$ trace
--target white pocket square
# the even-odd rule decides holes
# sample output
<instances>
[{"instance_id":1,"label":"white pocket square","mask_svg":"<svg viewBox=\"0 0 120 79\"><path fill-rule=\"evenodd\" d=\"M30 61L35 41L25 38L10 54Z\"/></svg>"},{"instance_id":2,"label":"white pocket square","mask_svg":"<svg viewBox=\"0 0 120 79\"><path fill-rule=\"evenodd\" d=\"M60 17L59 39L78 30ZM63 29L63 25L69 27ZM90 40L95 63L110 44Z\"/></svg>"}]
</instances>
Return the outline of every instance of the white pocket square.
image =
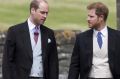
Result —
<instances>
[{"instance_id":1,"label":"white pocket square","mask_svg":"<svg viewBox=\"0 0 120 79\"><path fill-rule=\"evenodd\" d=\"M48 38L48 43L51 43L51 39Z\"/></svg>"}]
</instances>

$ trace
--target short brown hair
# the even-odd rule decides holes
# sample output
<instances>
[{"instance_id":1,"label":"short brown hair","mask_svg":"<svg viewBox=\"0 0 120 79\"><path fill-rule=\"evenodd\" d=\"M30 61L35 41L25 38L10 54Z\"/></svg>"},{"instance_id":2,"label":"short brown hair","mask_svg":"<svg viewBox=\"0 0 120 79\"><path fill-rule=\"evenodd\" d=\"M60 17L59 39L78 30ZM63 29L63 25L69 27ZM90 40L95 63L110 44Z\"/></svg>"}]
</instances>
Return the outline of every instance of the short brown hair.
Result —
<instances>
[{"instance_id":1,"label":"short brown hair","mask_svg":"<svg viewBox=\"0 0 120 79\"><path fill-rule=\"evenodd\" d=\"M103 15L104 17L104 21L106 21L109 13L108 7L104 4L100 2L95 2L87 6L88 11L89 10L94 9L96 10L96 15L98 16Z\"/></svg>"},{"instance_id":2,"label":"short brown hair","mask_svg":"<svg viewBox=\"0 0 120 79\"><path fill-rule=\"evenodd\" d=\"M31 13L31 8L34 8L35 10L39 8L39 5L41 1L45 2L46 3L48 2L45 0L32 0L30 4L30 11Z\"/></svg>"}]
</instances>

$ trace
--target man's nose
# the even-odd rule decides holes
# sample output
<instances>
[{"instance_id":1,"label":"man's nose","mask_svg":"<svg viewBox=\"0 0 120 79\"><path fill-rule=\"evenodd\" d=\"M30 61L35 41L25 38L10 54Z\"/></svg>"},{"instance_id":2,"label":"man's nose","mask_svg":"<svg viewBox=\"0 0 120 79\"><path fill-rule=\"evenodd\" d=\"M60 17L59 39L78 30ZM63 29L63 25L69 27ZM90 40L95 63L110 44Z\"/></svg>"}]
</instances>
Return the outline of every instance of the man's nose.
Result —
<instances>
[{"instance_id":1,"label":"man's nose","mask_svg":"<svg viewBox=\"0 0 120 79\"><path fill-rule=\"evenodd\" d=\"M87 17L87 21L91 20L90 19L90 17Z\"/></svg>"},{"instance_id":2,"label":"man's nose","mask_svg":"<svg viewBox=\"0 0 120 79\"><path fill-rule=\"evenodd\" d=\"M46 13L45 12L43 16L46 18L48 14Z\"/></svg>"}]
</instances>

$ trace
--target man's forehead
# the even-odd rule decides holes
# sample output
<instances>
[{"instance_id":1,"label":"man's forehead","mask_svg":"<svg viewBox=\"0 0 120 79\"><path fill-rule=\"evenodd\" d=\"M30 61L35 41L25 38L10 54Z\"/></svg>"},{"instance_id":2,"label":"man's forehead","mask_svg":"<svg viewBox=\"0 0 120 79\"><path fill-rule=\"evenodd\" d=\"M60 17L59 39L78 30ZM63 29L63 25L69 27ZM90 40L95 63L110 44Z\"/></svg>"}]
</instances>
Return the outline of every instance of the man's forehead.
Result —
<instances>
[{"instance_id":1,"label":"man's forehead","mask_svg":"<svg viewBox=\"0 0 120 79\"><path fill-rule=\"evenodd\" d=\"M39 5L39 9L43 10L48 9L48 4L46 3L40 3Z\"/></svg>"},{"instance_id":2,"label":"man's forehead","mask_svg":"<svg viewBox=\"0 0 120 79\"><path fill-rule=\"evenodd\" d=\"M91 9L87 11L90 13L95 13L97 11L95 9Z\"/></svg>"}]
</instances>

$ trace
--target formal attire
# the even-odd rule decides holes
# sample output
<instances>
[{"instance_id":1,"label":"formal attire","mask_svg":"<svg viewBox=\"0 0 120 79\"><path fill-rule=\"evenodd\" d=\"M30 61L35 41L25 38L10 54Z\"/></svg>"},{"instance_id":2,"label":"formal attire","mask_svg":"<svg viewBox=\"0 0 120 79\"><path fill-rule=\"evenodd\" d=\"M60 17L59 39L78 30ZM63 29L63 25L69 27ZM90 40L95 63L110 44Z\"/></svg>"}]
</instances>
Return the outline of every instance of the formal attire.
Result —
<instances>
[{"instance_id":1,"label":"formal attire","mask_svg":"<svg viewBox=\"0 0 120 79\"><path fill-rule=\"evenodd\" d=\"M7 35L7 36L4 49L3 58L2 73L3 71L3 79L58 79L58 71L59 73L58 66L58 57L56 43L54 35L54 32L50 29L46 27L43 25L37 26L39 27L36 34L35 32L36 32L35 29L36 26L30 22L29 18L28 21L25 22L14 26L9 28ZM35 37L35 35L37 35L37 37ZM37 38L37 41L36 39Z\"/></svg>"},{"instance_id":2,"label":"formal attire","mask_svg":"<svg viewBox=\"0 0 120 79\"><path fill-rule=\"evenodd\" d=\"M73 54L72 54L70 67L69 72L68 79L79 79L77 78L84 79L120 79L120 62L117 60L120 60L120 32L116 30L114 30L106 26L103 30L100 31L100 33L94 29L90 29L90 30L84 32L77 35L75 45L73 50Z\"/></svg>"}]
</instances>

